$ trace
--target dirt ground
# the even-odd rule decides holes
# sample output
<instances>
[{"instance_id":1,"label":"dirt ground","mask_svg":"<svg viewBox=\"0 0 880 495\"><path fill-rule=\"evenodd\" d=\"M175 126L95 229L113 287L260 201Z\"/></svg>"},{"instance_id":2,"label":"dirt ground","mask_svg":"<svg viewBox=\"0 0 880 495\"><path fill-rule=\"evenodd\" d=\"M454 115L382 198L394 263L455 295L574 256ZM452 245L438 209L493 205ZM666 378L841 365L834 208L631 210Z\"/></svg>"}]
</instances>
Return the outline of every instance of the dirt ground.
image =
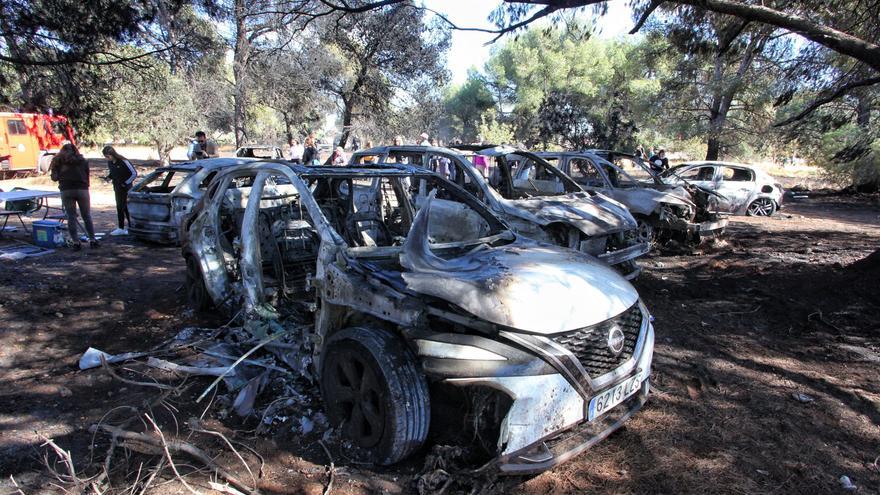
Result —
<instances>
[{"instance_id":1,"label":"dirt ground","mask_svg":"<svg viewBox=\"0 0 880 495\"><path fill-rule=\"evenodd\" d=\"M846 474L861 494L880 492L880 257L865 258L880 246L880 204L877 197L814 194L810 199L791 204L773 218L732 217L727 240L691 254L654 254L643 260L644 272L635 284L654 316L657 339L650 402L626 426L585 454L542 475L526 478L468 474L471 467L428 448L401 466L380 469L350 461L335 440L322 441L320 431L302 436L288 419L266 436L254 432L261 418L235 419L209 407L202 423L227 436L255 472L262 493L323 493L330 478L328 454L334 461L332 493L436 493L453 474L444 493L844 493L840 478ZM0 264L0 493L59 492L74 485L61 483L43 466L47 438L69 452L83 479L104 459L107 442L88 433L88 427L129 407L142 407L159 391L116 381L101 369L79 371L76 362L89 345L111 353L150 349L190 325L216 327L226 322L220 315L196 315L186 307L182 290L184 267L178 249L142 243L128 238L107 238L99 249L74 252L64 249L43 257ZM157 409L157 420L167 436L191 441L216 457L216 462L244 480L252 479L239 460L216 435L193 434L183 424L189 417L203 415L205 403L195 405L192 400L209 384L209 378L194 379ZM114 478L114 491L122 493L135 476L158 463L162 453L123 455L121 449L113 462L127 465L131 475ZM195 462L178 466L192 490L208 493L210 476ZM166 469L152 484L148 493L191 493ZM98 200L95 215L99 232L114 229L115 213L111 201ZM7 234L0 247L26 237L22 232ZM107 192L98 184L95 198Z\"/></svg>"}]
</instances>

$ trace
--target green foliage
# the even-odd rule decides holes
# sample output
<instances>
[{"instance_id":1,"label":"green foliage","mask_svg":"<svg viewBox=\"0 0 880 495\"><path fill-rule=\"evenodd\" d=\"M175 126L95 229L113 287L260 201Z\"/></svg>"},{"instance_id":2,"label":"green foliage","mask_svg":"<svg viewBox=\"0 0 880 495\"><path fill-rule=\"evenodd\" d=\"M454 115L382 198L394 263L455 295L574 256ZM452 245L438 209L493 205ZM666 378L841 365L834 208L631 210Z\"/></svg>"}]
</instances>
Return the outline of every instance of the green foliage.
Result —
<instances>
[{"instance_id":1,"label":"green foliage","mask_svg":"<svg viewBox=\"0 0 880 495\"><path fill-rule=\"evenodd\" d=\"M503 123L498 121L495 109L490 109L480 116L480 124L478 129L479 135L478 137L481 142L486 143L499 145L504 144L515 144L514 126L509 123Z\"/></svg>"},{"instance_id":2,"label":"green foliage","mask_svg":"<svg viewBox=\"0 0 880 495\"><path fill-rule=\"evenodd\" d=\"M515 138L527 145L560 146L571 148L595 147L632 148L636 143L641 122L650 120L654 112L654 104L660 91L660 85L653 76L655 42L644 38L620 40L604 40L589 36L587 29L565 28L532 29L495 50L485 67L487 83L502 108L511 107L510 118L515 128Z\"/></svg>"},{"instance_id":3,"label":"green foliage","mask_svg":"<svg viewBox=\"0 0 880 495\"><path fill-rule=\"evenodd\" d=\"M102 116L100 130L105 134L118 138L128 139L143 143L149 143L155 146L161 160L167 162L172 147L187 143L187 138L193 134L205 120L205 112L201 111L188 83L179 76L172 75L167 65L156 61L147 70L137 71L120 70L114 71L114 79L118 83L101 111Z\"/></svg>"},{"instance_id":4,"label":"green foliage","mask_svg":"<svg viewBox=\"0 0 880 495\"><path fill-rule=\"evenodd\" d=\"M475 142L483 131L479 128L486 123L483 121L484 113L495 106L495 102L485 82L474 68L468 71L468 79L464 84L447 88L444 97L444 115L446 119L444 123L444 131L450 139L465 142Z\"/></svg>"}]
</instances>

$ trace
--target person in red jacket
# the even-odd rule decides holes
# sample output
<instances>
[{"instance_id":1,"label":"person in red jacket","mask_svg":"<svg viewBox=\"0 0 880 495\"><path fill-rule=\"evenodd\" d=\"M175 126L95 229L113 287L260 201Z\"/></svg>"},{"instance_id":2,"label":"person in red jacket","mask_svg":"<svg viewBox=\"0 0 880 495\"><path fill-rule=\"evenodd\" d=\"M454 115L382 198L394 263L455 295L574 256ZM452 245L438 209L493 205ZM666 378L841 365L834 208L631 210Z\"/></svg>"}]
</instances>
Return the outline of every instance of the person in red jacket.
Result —
<instances>
[{"instance_id":1,"label":"person in red jacket","mask_svg":"<svg viewBox=\"0 0 880 495\"><path fill-rule=\"evenodd\" d=\"M63 146L59 152L52 160L50 166L51 179L58 182L62 203L68 217L68 227L72 240L74 250L81 250L81 245L77 230L76 210L77 205L90 241L90 247L95 248L100 247L95 237L92 219L90 214L89 177L89 165L87 160L81 155L73 144L68 143Z\"/></svg>"}]
</instances>

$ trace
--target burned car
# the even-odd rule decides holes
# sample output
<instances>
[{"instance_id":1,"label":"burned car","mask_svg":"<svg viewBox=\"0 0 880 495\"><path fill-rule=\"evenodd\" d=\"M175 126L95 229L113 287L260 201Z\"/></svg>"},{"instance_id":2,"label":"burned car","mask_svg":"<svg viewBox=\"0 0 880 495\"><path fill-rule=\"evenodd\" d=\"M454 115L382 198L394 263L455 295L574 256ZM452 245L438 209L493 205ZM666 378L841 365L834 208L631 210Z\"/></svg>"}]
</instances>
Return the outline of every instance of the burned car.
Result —
<instances>
[{"instance_id":1,"label":"burned car","mask_svg":"<svg viewBox=\"0 0 880 495\"><path fill-rule=\"evenodd\" d=\"M543 152L537 154L562 171L585 189L600 192L626 205L639 224L639 239L648 242L661 242L671 240L694 244L722 235L728 223L727 218L721 218L715 210L721 197L711 191L692 187L688 190L687 186L669 187L651 174L647 179L639 180L633 177L618 164L623 157L634 167L638 167L641 160L634 156L614 152L584 151L579 152ZM517 179L521 180L534 175L535 170L527 164L517 168Z\"/></svg>"},{"instance_id":2,"label":"burned car","mask_svg":"<svg viewBox=\"0 0 880 495\"><path fill-rule=\"evenodd\" d=\"M228 306L270 318L289 310L310 316L314 324L302 326L329 418L367 460L386 465L405 459L425 442L429 433L457 432L472 443L474 437L503 473L541 472L584 451L622 425L647 399L655 336L650 315L635 290L622 276L592 256L519 236L470 193L436 174L417 167L310 167L272 163L254 163L226 169L212 182L203 200L183 225L188 297L195 307Z\"/></svg>"},{"instance_id":3,"label":"burned car","mask_svg":"<svg viewBox=\"0 0 880 495\"><path fill-rule=\"evenodd\" d=\"M270 145L250 145L237 148L235 154L236 157L243 158L277 159L283 159L283 153L279 147Z\"/></svg>"},{"instance_id":4,"label":"burned car","mask_svg":"<svg viewBox=\"0 0 880 495\"><path fill-rule=\"evenodd\" d=\"M629 279L635 278L640 270L635 260L650 251L650 244L637 240L637 223L625 206L603 195L584 190L574 182L558 173L552 179L552 185L542 190L523 190L517 187L509 172L500 172L506 162L487 164L485 172L479 170L461 152L445 148L424 146L390 146L363 150L353 154L350 160L351 166L373 163L398 163L414 165L434 171L454 182L478 198L519 233L531 238L564 246L596 256L616 268ZM510 152L513 148L492 148L478 150L479 156L486 162ZM530 153L538 161L544 161Z\"/></svg>"},{"instance_id":5,"label":"burned car","mask_svg":"<svg viewBox=\"0 0 880 495\"><path fill-rule=\"evenodd\" d=\"M724 197L720 205L721 211L736 215L761 216L771 216L783 206L784 188L775 179L762 170L752 166L736 163L713 161L700 161L681 164L661 173L660 177L664 183L675 185L686 182L714 191Z\"/></svg>"},{"instance_id":6,"label":"burned car","mask_svg":"<svg viewBox=\"0 0 880 495\"><path fill-rule=\"evenodd\" d=\"M179 238L179 226L182 218L189 213L217 172L224 168L249 162L255 160L244 158L213 158L175 164L165 167L160 167L148 174L128 192L128 210L131 217L129 231L136 238L158 243L177 243Z\"/></svg>"}]
</instances>

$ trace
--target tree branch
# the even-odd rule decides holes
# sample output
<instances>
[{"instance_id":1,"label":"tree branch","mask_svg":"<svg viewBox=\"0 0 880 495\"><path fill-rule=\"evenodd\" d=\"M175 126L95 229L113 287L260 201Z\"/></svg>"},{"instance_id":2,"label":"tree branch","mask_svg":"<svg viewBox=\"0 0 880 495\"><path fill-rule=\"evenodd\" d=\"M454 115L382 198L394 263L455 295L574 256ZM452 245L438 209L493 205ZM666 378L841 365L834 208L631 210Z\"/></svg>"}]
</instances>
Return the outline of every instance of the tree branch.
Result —
<instances>
[{"instance_id":1,"label":"tree branch","mask_svg":"<svg viewBox=\"0 0 880 495\"><path fill-rule=\"evenodd\" d=\"M870 86L876 84L880 84L880 76L851 82L843 85L832 91L826 91L826 94L816 99L812 102L803 110L794 116L779 122L773 124L773 127L781 127L792 123L802 119L820 107L838 98L853 89L861 87Z\"/></svg>"},{"instance_id":2,"label":"tree branch","mask_svg":"<svg viewBox=\"0 0 880 495\"><path fill-rule=\"evenodd\" d=\"M630 30L628 34L636 34L641 28L648 19L653 12L663 3L663 0L652 0L651 4L648 7L642 14L639 19L636 23L634 27Z\"/></svg>"}]
</instances>

